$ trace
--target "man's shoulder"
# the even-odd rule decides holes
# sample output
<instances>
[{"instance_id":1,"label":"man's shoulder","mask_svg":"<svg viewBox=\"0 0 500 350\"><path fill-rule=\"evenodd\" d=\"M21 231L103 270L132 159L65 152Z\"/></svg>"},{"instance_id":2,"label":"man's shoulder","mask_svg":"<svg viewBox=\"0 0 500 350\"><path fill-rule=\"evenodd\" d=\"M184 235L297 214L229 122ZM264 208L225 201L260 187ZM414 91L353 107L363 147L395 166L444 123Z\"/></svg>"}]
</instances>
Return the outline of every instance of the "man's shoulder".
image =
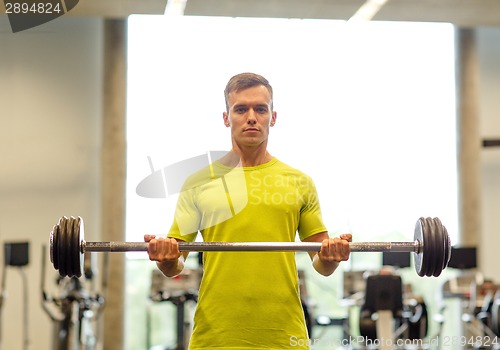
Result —
<instances>
[{"instance_id":1,"label":"man's shoulder","mask_svg":"<svg viewBox=\"0 0 500 350\"><path fill-rule=\"evenodd\" d=\"M233 167L233 168L223 165L217 161L215 161L207 166L194 172L186 178L184 183L183 190L192 189L206 184L223 177L229 173L239 169Z\"/></svg>"},{"instance_id":2,"label":"man's shoulder","mask_svg":"<svg viewBox=\"0 0 500 350\"><path fill-rule=\"evenodd\" d=\"M303 171L284 162L278 159L276 161L276 169L283 172L291 175L302 176L309 178L311 177L308 174Z\"/></svg>"}]
</instances>

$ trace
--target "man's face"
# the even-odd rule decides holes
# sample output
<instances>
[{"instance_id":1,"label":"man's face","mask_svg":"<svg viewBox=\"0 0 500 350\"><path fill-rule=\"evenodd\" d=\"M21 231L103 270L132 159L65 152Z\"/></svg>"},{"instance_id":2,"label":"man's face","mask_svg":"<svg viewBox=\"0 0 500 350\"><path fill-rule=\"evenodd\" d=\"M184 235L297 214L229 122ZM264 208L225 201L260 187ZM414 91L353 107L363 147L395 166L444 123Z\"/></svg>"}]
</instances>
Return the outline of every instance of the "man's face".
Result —
<instances>
[{"instance_id":1,"label":"man's face","mask_svg":"<svg viewBox=\"0 0 500 350\"><path fill-rule=\"evenodd\" d=\"M231 127L232 141L240 147L247 147L258 146L267 143L269 132L269 127L274 125L276 118L276 112L272 112L272 103L270 94L266 87L261 85L253 87L236 92L229 93L228 100L229 111L223 113L224 122L227 127Z\"/></svg>"}]
</instances>

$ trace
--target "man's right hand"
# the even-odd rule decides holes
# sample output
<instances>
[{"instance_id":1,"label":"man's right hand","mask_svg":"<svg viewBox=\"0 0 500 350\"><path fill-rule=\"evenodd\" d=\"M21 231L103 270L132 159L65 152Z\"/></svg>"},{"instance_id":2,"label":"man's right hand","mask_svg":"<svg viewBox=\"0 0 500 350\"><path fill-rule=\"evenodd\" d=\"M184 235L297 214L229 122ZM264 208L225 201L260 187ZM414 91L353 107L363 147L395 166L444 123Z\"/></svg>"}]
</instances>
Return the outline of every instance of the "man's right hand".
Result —
<instances>
[{"instance_id":1,"label":"man's right hand","mask_svg":"<svg viewBox=\"0 0 500 350\"><path fill-rule=\"evenodd\" d=\"M144 237L144 241L149 243L148 246L148 253L150 261L165 262L172 262L177 261L181 254L179 250L178 243L176 239L170 238L157 237L154 235L150 235L146 234Z\"/></svg>"}]
</instances>

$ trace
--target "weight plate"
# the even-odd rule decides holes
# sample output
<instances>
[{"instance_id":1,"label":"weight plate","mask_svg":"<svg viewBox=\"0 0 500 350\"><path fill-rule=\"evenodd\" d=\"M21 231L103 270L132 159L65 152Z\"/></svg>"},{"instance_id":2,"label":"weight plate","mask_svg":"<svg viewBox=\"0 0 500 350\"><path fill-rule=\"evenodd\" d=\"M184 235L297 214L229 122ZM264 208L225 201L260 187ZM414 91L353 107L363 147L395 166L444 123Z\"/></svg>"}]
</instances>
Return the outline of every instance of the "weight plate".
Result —
<instances>
[{"instance_id":1,"label":"weight plate","mask_svg":"<svg viewBox=\"0 0 500 350\"><path fill-rule=\"evenodd\" d=\"M433 261L430 266L429 273L428 277L439 275L442 269L442 263L444 252L444 243L437 224L431 217L427 218L430 229L430 237L433 243L433 249L432 253L433 257Z\"/></svg>"},{"instance_id":2,"label":"weight plate","mask_svg":"<svg viewBox=\"0 0 500 350\"><path fill-rule=\"evenodd\" d=\"M69 263L65 257L66 245L65 243L67 234L66 229L66 223L67 219L66 217L62 217L59 222L58 227L59 225L58 233L57 246L58 266L58 270L61 277L64 277L68 274L66 273L67 269L66 267Z\"/></svg>"},{"instance_id":3,"label":"weight plate","mask_svg":"<svg viewBox=\"0 0 500 350\"><path fill-rule=\"evenodd\" d=\"M75 263L76 259L74 258L74 254L73 249L74 251L73 242L73 221L71 216L67 219L66 223L67 243L65 246L67 259L66 272L67 276L72 277L74 274L76 267L75 268Z\"/></svg>"},{"instance_id":4,"label":"weight plate","mask_svg":"<svg viewBox=\"0 0 500 350\"><path fill-rule=\"evenodd\" d=\"M81 277L83 269L84 257L80 250L80 234L82 230L81 221L79 217L77 218L72 217L73 223L73 237L72 241L73 251L75 262L75 268L73 276L77 277Z\"/></svg>"},{"instance_id":5,"label":"weight plate","mask_svg":"<svg viewBox=\"0 0 500 350\"><path fill-rule=\"evenodd\" d=\"M430 267L428 266L433 263L431 262L432 258L431 250L432 244L430 241L429 236L429 229L428 224L425 218L422 218L422 272L422 276L428 276Z\"/></svg>"},{"instance_id":6,"label":"weight plate","mask_svg":"<svg viewBox=\"0 0 500 350\"><path fill-rule=\"evenodd\" d=\"M446 240L445 247L445 257L443 267L443 269L447 268L451 255L451 240L447 231L446 227L443 224L443 233Z\"/></svg>"},{"instance_id":7,"label":"weight plate","mask_svg":"<svg viewBox=\"0 0 500 350\"><path fill-rule=\"evenodd\" d=\"M71 247L72 237L72 227L70 218L67 218L64 225L65 229L65 233L64 250L65 250L64 255L65 259L64 260L66 263L65 267L66 271L65 272L65 276L71 276L73 273L74 267L72 263Z\"/></svg>"},{"instance_id":8,"label":"weight plate","mask_svg":"<svg viewBox=\"0 0 500 350\"><path fill-rule=\"evenodd\" d=\"M79 217L77 217L78 221L78 252L80 259L80 270L82 274L85 270L84 268L85 262L85 255L82 248L82 242L84 242L84 223L83 218Z\"/></svg>"},{"instance_id":9,"label":"weight plate","mask_svg":"<svg viewBox=\"0 0 500 350\"><path fill-rule=\"evenodd\" d=\"M75 247L75 237L77 232L77 228L75 226L75 221L74 217L70 216L68 220L67 229L68 227L69 244L67 247L68 251L69 265L70 267L67 272L69 277L72 277L78 274L79 260L78 252L77 251L77 247Z\"/></svg>"},{"instance_id":10,"label":"weight plate","mask_svg":"<svg viewBox=\"0 0 500 350\"><path fill-rule=\"evenodd\" d=\"M451 244L449 236L446 227L439 221L441 226L443 239L444 243L444 252L442 270L446 269L448 264L451 252Z\"/></svg>"},{"instance_id":11,"label":"weight plate","mask_svg":"<svg viewBox=\"0 0 500 350\"><path fill-rule=\"evenodd\" d=\"M65 222L65 242L64 247L65 253L64 253L66 264L66 273L65 275L70 277L73 275L75 267L74 266L71 246L72 244L72 223L70 218L67 218Z\"/></svg>"},{"instance_id":12,"label":"weight plate","mask_svg":"<svg viewBox=\"0 0 500 350\"><path fill-rule=\"evenodd\" d=\"M427 219L428 218L424 218L423 221L423 266L425 267L424 272L424 276L431 276L433 272L434 266L434 259L435 261L434 250L435 252L434 242L432 239L432 235L431 228Z\"/></svg>"},{"instance_id":13,"label":"weight plate","mask_svg":"<svg viewBox=\"0 0 500 350\"><path fill-rule=\"evenodd\" d=\"M49 255L50 261L53 265L54 262L53 255L53 246L54 236L54 232L56 228L56 226L54 226L52 231L50 232L49 241Z\"/></svg>"},{"instance_id":14,"label":"weight plate","mask_svg":"<svg viewBox=\"0 0 500 350\"><path fill-rule=\"evenodd\" d=\"M451 247L449 236L446 229L442 223L441 222L439 218L434 218L434 221L437 226L439 234L439 238L442 243L442 253L440 261L440 270L436 272L435 277L438 277L441 273L447 266L449 259Z\"/></svg>"},{"instance_id":15,"label":"weight plate","mask_svg":"<svg viewBox=\"0 0 500 350\"><path fill-rule=\"evenodd\" d=\"M436 265L437 260L436 255L438 248L436 246L434 225L430 218L425 219L427 229L424 234L427 238L425 246L430 250L427 251L428 260L426 276L433 276Z\"/></svg>"},{"instance_id":16,"label":"weight plate","mask_svg":"<svg viewBox=\"0 0 500 350\"><path fill-rule=\"evenodd\" d=\"M438 218L431 219L429 218L430 223L432 227L432 232L434 243L435 250L434 252L435 264L433 267L433 271L432 276L437 277L441 274L443 268L445 253L445 238L443 232L442 225Z\"/></svg>"},{"instance_id":17,"label":"weight plate","mask_svg":"<svg viewBox=\"0 0 500 350\"><path fill-rule=\"evenodd\" d=\"M78 262L77 257L75 259L74 248L74 232L75 234L74 226L74 222L73 217L70 216L67 221L66 226L68 237L68 245L66 246L68 259L67 274L70 277L74 276L75 273L77 273L78 266Z\"/></svg>"},{"instance_id":18,"label":"weight plate","mask_svg":"<svg viewBox=\"0 0 500 350\"><path fill-rule=\"evenodd\" d=\"M446 254L444 268L447 268L450 261L451 255L451 241L450 236L448 233L448 231L444 225L443 227L446 239L446 248L445 252Z\"/></svg>"},{"instance_id":19,"label":"weight plate","mask_svg":"<svg viewBox=\"0 0 500 350\"><path fill-rule=\"evenodd\" d=\"M73 276L76 268L75 266L73 252L72 244L73 238L73 226L71 217L68 217L65 223L66 240L65 245L65 250L66 272L66 276Z\"/></svg>"},{"instance_id":20,"label":"weight plate","mask_svg":"<svg viewBox=\"0 0 500 350\"><path fill-rule=\"evenodd\" d=\"M428 276L429 277L433 275L436 264L436 249L434 238L434 228L432 222L430 218L422 218L423 224L422 230L423 234L423 250L422 263L424 276Z\"/></svg>"},{"instance_id":21,"label":"weight plate","mask_svg":"<svg viewBox=\"0 0 500 350\"><path fill-rule=\"evenodd\" d=\"M422 218L420 218L415 225L415 232L413 236L413 240L419 242L420 246L420 250L418 253L414 253L413 256L413 261L415 266L415 270L420 277L424 277L423 270L424 266L422 266L423 244L422 222Z\"/></svg>"},{"instance_id":22,"label":"weight plate","mask_svg":"<svg viewBox=\"0 0 500 350\"><path fill-rule=\"evenodd\" d=\"M53 265L56 270L58 269L57 248L58 229L58 225L56 224L53 228L53 229L50 236L50 259Z\"/></svg>"}]
</instances>

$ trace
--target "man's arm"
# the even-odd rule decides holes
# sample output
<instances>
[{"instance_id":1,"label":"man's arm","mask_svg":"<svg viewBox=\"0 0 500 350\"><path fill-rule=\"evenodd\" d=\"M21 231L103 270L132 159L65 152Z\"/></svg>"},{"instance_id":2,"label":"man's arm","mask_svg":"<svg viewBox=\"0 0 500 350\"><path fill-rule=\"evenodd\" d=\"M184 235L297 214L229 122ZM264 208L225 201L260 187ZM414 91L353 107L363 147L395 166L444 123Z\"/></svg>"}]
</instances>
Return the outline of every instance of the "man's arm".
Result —
<instances>
[{"instance_id":1,"label":"man's arm","mask_svg":"<svg viewBox=\"0 0 500 350\"><path fill-rule=\"evenodd\" d=\"M167 277L173 277L180 274L184 268L184 264L185 258L183 254L179 258L173 261L163 261L161 262L157 261L156 263L159 270Z\"/></svg>"},{"instance_id":2,"label":"man's arm","mask_svg":"<svg viewBox=\"0 0 500 350\"><path fill-rule=\"evenodd\" d=\"M150 260L155 261L159 270L167 277L172 277L181 273L184 267L184 262L190 252L185 252L181 253L179 250L178 243L184 241L171 238L165 238L159 237L157 238L153 235L144 235L144 241L149 242L148 247L148 253Z\"/></svg>"},{"instance_id":3,"label":"man's arm","mask_svg":"<svg viewBox=\"0 0 500 350\"><path fill-rule=\"evenodd\" d=\"M327 232L322 232L306 238L302 241L307 242L319 242L323 243L319 252L309 252L313 265L313 266L317 272L325 276L331 275L336 269L341 261L345 261L349 259L350 252L350 248L349 244L352 240L352 234L344 234L340 235L340 238L330 238Z\"/></svg>"}]
</instances>

